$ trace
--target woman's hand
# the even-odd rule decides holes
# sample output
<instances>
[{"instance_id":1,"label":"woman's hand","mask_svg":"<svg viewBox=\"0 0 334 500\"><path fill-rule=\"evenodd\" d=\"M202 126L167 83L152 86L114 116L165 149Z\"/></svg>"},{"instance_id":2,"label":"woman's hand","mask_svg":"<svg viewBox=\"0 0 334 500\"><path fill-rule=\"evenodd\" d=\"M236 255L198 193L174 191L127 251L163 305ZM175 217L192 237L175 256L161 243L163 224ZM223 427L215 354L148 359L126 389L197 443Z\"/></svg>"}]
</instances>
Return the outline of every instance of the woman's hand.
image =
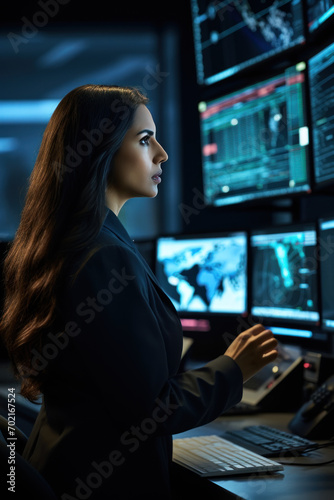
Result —
<instances>
[{"instance_id":1,"label":"woman's hand","mask_svg":"<svg viewBox=\"0 0 334 500\"><path fill-rule=\"evenodd\" d=\"M232 358L239 366L242 372L244 381L245 382L253 376L267 364L275 360L278 354L278 343L271 331L264 328L260 323L239 334L229 347L227 349L224 354Z\"/></svg>"}]
</instances>

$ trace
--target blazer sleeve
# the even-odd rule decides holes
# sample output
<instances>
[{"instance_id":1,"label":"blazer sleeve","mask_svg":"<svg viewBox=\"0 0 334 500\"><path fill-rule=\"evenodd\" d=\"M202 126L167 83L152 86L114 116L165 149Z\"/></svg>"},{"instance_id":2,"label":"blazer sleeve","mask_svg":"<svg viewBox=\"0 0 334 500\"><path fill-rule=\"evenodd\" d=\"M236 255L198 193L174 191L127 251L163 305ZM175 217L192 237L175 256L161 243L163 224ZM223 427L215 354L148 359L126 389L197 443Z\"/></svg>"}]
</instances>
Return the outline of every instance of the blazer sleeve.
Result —
<instances>
[{"instance_id":1,"label":"blazer sleeve","mask_svg":"<svg viewBox=\"0 0 334 500\"><path fill-rule=\"evenodd\" d=\"M221 355L200 369L170 375L165 345L159 322L149 302L146 272L129 249L118 245L109 245L96 252L83 268L65 297L67 312L66 321L76 328L76 334L72 339L74 350L96 387L105 407L113 419L124 425L131 425L150 417L159 423L158 433L174 434L207 423L241 400L242 392L242 374L237 364L229 357Z\"/></svg>"}]
</instances>

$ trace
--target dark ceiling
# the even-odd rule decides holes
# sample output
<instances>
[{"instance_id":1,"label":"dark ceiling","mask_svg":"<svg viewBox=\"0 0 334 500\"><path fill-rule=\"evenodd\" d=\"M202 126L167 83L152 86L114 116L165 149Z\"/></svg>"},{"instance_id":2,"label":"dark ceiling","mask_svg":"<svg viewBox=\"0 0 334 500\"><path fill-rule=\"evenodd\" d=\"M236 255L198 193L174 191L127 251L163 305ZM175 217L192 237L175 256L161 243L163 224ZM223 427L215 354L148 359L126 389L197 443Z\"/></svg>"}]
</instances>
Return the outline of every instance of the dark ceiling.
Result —
<instances>
[{"instance_id":1,"label":"dark ceiling","mask_svg":"<svg viewBox=\"0 0 334 500\"><path fill-rule=\"evenodd\" d=\"M50 9L58 10L56 14L50 17L52 22L86 22L105 21L109 22L154 23L158 25L164 24L168 22L182 23L189 14L190 10L190 0L169 0L165 1L149 0L142 1L124 0L107 2L99 0L84 2L80 0L37 0L23 1L17 1L7 2L1 13L2 22L19 23L22 17L32 19L33 15L38 11L43 10L41 6L50 4Z\"/></svg>"}]
</instances>

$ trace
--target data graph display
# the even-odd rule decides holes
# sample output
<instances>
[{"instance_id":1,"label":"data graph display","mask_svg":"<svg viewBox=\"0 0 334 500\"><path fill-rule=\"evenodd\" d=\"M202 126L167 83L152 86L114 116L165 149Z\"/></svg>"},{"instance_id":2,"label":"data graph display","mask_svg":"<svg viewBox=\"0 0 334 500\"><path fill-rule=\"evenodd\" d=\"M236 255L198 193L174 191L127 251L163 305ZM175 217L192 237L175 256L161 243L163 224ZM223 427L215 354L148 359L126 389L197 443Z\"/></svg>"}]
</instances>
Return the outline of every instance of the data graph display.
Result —
<instances>
[{"instance_id":1,"label":"data graph display","mask_svg":"<svg viewBox=\"0 0 334 500\"><path fill-rule=\"evenodd\" d=\"M252 289L251 298L251 313L257 316L287 322L293 321L303 323L318 323L320 318L319 310L318 289L317 233L315 225L310 224L301 228L260 231L252 233L250 238L251 254Z\"/></svg>"},{"instance_id":2,"label":"data graph display","mask_svg":"<svg viewBox=\"0 0 334 500\"><path fill-rule=\"evenodd\" d=\"M331 44L309 60L309 71L310 93L313 139L314 163L314 174L316 183L334 182L334 44Z\"/></svg>"},{"instance_id":3,"label":"data graph display","mask_svg":"<svg viewBox=\"0 0 334 500\"><path fill-rule=\"evenodd\" d=\"M177 310L186 313L244 313L247 309L247 234L242 232L217 236L198 237L198 236L158 238L156 249L156 275L162 287L173 303Z\"/></svg>"},{"instance_id":4,"label":"data graph display","mask_svg":"<svg viewBox=\"0 0 334 500\"><path fill-rule=\"evenodd\" d=\"M266 0L213 0L191 0L195 52L198 84L209 85L228 77L247 67L304 42L305 38L304 30L302 0L278 0L274 1Z\"/></svg>"},{"instance_id":5,"label":"data graph display","mask_svg":"<svg viewBox=\"0 0 334 500\"><path fill-rule=\"evenodd\" d=\"M309 136L304 101L305 95L305 63L300 63L277 76L214 100L199 103L201 139L202 143L202 165L204 194L207 204L218 206L239 203L254 199L309 190L308 152Z\"/></svg>"},{"instance_id":6,"label":"data graph display","mask_svg":"<svg viewBox=\"0 0 334 500\"><path fill-rule=\"evenodd\" d=\"M334 217L320 220L319 223L319 245L320 267L321 286L322 308L322 326L327 330L334 331Z\"/></svg>"},{"instance_id":7,"label":"data graph display","mask_svg":"<svg viewBox=\"0 0 334 500\"><path fill-rule=\"evenodd\" d=\"M334 0L307 0L307 10L308 24L308 28L310 32L314 32L330 18L334 15Z\"/></svg>"}]
</instances>

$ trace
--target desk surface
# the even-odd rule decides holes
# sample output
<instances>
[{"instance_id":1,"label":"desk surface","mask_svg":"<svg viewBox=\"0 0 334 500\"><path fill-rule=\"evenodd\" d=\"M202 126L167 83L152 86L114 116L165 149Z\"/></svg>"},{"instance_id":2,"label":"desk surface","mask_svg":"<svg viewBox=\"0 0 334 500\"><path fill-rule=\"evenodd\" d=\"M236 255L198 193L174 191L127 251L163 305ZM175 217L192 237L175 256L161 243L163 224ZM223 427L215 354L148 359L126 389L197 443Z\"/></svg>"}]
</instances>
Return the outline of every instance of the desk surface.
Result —
<instances>
[{"instance_id":1,"label":"desk surface","mask_svg":"<svg viewBox=\"0 0 334 500\"><path fill-rule=\"evenodd\" d=\"M323 462L334 458L334 444L333 447L313 452L306 457L288 457L283 460L291 465L284 464L284 471L271 474L254 475L226 478L201 479L209 482L208 487L214 487L215 497L220 498L219 492L222 498L227 498L227 492L231 493L233 498L240 498L246 500L314 500L318 498L322 500L334 500L334 462L326 465L310 465L311 462ZM266 414L228 416L224 416L207 425L173 436L179 438L200 435L216 434L220 435L227 430L240 428L250 425L266 424L284 430L288 430L287 425L293 414L281 413ZM297 463L305 463L305 465L292 465Z\"/></svg>"}]
</instances>

